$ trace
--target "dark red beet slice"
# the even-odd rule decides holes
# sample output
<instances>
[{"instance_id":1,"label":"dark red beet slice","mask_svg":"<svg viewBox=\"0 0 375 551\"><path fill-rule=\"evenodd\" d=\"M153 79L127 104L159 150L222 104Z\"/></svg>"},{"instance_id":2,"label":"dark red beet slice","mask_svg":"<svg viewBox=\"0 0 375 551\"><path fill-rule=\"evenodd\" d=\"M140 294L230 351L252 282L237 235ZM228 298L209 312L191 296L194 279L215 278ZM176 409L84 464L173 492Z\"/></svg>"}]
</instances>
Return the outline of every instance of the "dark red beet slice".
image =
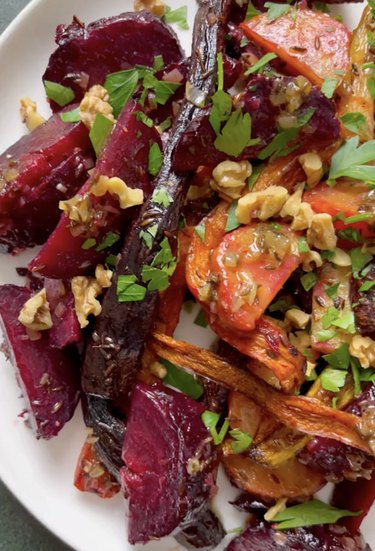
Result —
<instances>
[{"instance_id":1,"label":"dark red beet slice","mask_svg":"<svg viewBox=\"0 0 375 551\"><path fill-rule=\"evenodd\" d=\"M88 176L87 170L93 166L93 159L77 148L71 155L58 166L52 169L51 173L40 180L36 187L24 189L17 199L16 205L7 216L0 216L0 250L5 251L11 251L16 252L26 247L43 244L54 229L60 218L59 201L68 199L76 193L86 180Z\"/></svg>"},{"instance_id":2,"label":"dark red beet slice","mask_svg":"<svg viewBox=\"0 0 375 551\"><path fill-rule=\"evenodd\" d=\"M138 211L137 207L129 209L119 209L118 200L107 194L102 197L90 196L93 213L90 223L80 228L70 226L70 222L67 216L63 213L56 228L44 246L28 266L31 271L36 271L49 278L65 279L86 273L94 266L104 260L109 252L108 248L98 252L97 248L104 240L108 232L119 233L126 230L127 226ZM148 155L150 142L160 143L160 138L156 128L150 128L136 119L135 112L142 110L135 101L130 101L122 112L98 160L93 174L80 191L81 195L87 194L91 184L97 175L104 175L110 177L116 176L124 180L130 188L142 188L146 198L151 189L148 171ZM96 244L88 250L84 250L81 245L89 238L95 239Z\"/></svg>"},{"instance_id":3,"label":"dark red beet slice","mask_svg":"<svg viewBox=\"0 0 375 551\"><path fill-rule=\"evenodd\" d=\"M362 478L354 482L346 480L335 485L331 503L336 507L354 511L362 511L361 515L354 517L345 517L340 519L340 523L347 527L352 533L358 531L363 520L372 506L375 499L375 474L373 473L370 481Z\"/></svg>"},{"instance_id":4,"label":"dark red beet slice","mask_svg":"<svg viewBox=\"0 0 375 551\"><path fill-rule=\"evenodd\" d=\"M43 80L56 82L72 88L75 94L75 101L80 100L88 88L94 84L103 84L107 74L130 68L136 65L153 66L155 56L162 55L165 65L182 60L183 54L176 35L171 29L147 11L142 11L137 13L125 13L112 17L98 20L86 26L75 17L70 25L58 25L56 32L56 42L59 46L50 57L48 66L43 76ZM60 110L59 106L52 102L53 110Z\"/></svg>"},{"instance_id":5,"label":"dark red beet slice","mask_svg":"<svg viewBox=\"0 0 375 551\"><path fill-rule=\"evenodd\" d=\"M339 481L343 479L355 480L358 477L366 477L368 479L375 467L375 458L368 455L347 445L338 442L328 438L316 437L308 443L299 455L299 459L304 463L313 467L323 472L328 481ZM375 405L375 383L371 383L366 389L345 408L345 411L366 419L363 417L366 411L371 411Z\"/></svg>"},{"instance_id":6,"label":"dark red beet slice","mask_svg":"<svg viewBox=\"0 0 375 551\"><path fill-rule=\"evenodd\" d=\"M80 362L75 350L60 350L50 346L48 334L41 334L39 340L30 340L25 328L17 319L23 304L33 295L28 289L12 285L2 285L0 289L0 315L5 337L5 345L15 369L19 383L26 401L30 424L37 438L50 438L57 435L67 421L72 417L78 401L79 393L79 368Z\"/></svg>"},{"instance_id":7,"label":"dark red beet slice","mask_svg":"<svg viewBox=\"0 0 375 551\"><path fill-rule=\"evenodd\" d=\"M353 309L355 314L356 326L359 332L367 336L374 338L375 336L375 288L370 289L364 293L359 293L360 286L367 281L371 282L375 281L375 265L370 263L368 272L364 278L359 280L354 280L355 291L352 298Z\"/></svg>"},{"instance_id":8,"label":"dark red beet slice","mask_svg":"<svg viewBox=\"0 0 375 551\"><path fill-rule=\"evenodd\" d=\"M281 93L293 81L293 77L266 77L261 74L249 80L247 91L242 95L242 111L250 114L252 122L252 137L261 139L260 144L255 146L246 148L238 158L256 158L260 150L268 144L277 133L277 118L285 109L285 105L280 106L274 105L271 100L274 93ZM229 157L215 148L214 143L216 135L209 121L207 112L191 122L179 143L175 151L173 159L174 170L183 171L195 170L199 165L216 164ZM339 137L339 124L335 116L335 107L333 102L325 97L317 88L312 87L310 94L306 97L300 108L293 113L298 117L302 115L310 108L316 109L308 124L308 131L301 130L298 137L298 142L301 146L305 141L319 143L320 146L331 143Z\"/></svg>"},{"instance_id":9,"label":"dark red beet slice","mask_svg":"<svg viewBox=\"0 0 375 551\"><path fill-rule=\"evenodd\" d=\"M121 475L126 495L129 499L129 540L130 544L141 543L167 535L184 522L189 524L208 499L214 487L214 476L212 470L215 466L212 447L207 439L209 435L201 420L201 415L204 410L203 406L185 395L163 387L152 387L142 384L137 384L133 392L131 406L124 440L123 459L125 465L121 471ZM193 475L194 463L201 465L202 471Z\"/></svg>"},{"instance_id":10,"label":"dark red beet slice","mask_svg":"<svg viewBox=\"0 0 375 551\"><path fill-rule=\"evenodd\" d=\"M74 303L74 297L71 291L69 282L64 282L60 280L45 279L44 286L46 290L47 299L49 304L53 325L49 332L49 342L52 347L63 348L69 345L77 343L82 339L82 332L75 312Z\"/></svg>"},{"instance_id":11,"label":"dark red beet slice","mask_svg":"<svg viewBox=\"0 0 375 551\"><path fill-rule=\"evenodd\" d=\"M81 123L64 123L58 115L54 115L45 123L8 148L0 157L0 250L9 250L42 243L55 226L59 217L58 202L75 193L87 176L87 169L93 165L91 145L86 127Z\"/></svg>"},{"instance_id":12,"label":"dark red beet slice","mask_svg":"<svg viewBox=\"0 0 375 551\"><path fill-rule=\"evenodd\" d=\"M234 539L227 547L225 551L274 551L272 550L309 551L315 550L318 551L371 551L370 546L364 543L362 537L358 534L354 536L349 533L344 527L337 525L330 525L314 526L307 528L301 528L294 530L287 530L279 531L274 529L270 524L254 519L250 524L243 534Z\"/></svg>"}]
</instances>

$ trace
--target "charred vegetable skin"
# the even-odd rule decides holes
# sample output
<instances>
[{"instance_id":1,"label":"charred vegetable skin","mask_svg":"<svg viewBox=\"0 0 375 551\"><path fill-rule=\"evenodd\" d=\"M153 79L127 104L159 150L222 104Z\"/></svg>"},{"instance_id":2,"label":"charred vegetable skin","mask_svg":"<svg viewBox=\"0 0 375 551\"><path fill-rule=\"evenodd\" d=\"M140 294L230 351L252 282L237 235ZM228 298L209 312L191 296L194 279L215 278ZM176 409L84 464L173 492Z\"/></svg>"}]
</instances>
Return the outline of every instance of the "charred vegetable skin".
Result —
<instances>
[{"instance_id":1,"label":"charred vegetable skin","mask_svg":"<svg viewBox=\"0 0 375 551\"><path fill-rule=\"evenodd\" d=\"M355 480L359 477L369 478L375 467L375 461L374 457L354 448L336 441L328 438L316 437L310 441L299 455L300 461L321 471L329 481L337 482L344 479ZM344 411L348 412L361 418L359 425L362 431L371 430L372 417L375 404L375 383L371 383L365 390L346 407Z\"/></svg>"},{"instance_id":2,"label":"charred vegetable skin","mask_svg":"<svg viewBox=\"0 0 375 551\"><path fill-rule=\"evenodd\" d=\"M99 20L86 26L75 17L70 25L58 25L56 33L56 41L58 48L50 57L48 66L42 80L56 82L72 89L75 95L75 100L79 101L83 96L86 90L95 84L102 84L108 74L133 67L138 64L152 67L155 56L162 54L165 64L179 62L183 56L177 37L171 29L147 11L143 11L136 13L125 13L112 17ZM51 106L55 111L61 109L56 103L51 102Z\"/></svg>"},{"instance_id":3,"label":"charred vegetable skin","mask_svg":"<svg viewBox=\"0 0 375 551\"><path fill-rule=\"evenodd\" d=\"M189 525L197 513L205 504L214 489L214 479L213 470L216 466L215 455L213 450L210 435L200 419L205 407L189 397L170 389L137 384L133 392L131 405L124 442L123 459L125 466L120 470L125 493L129 499L129 540L130 544L141 543L167 535L180 525Z\"/></svg>"},{"instance_id":4,"label":"charred vegetable skin","mask_svg":"<svg viewBox=\"0 0 375 551\"><path fill-rule=\"evenodd\" d=\"M47 334L28 335L25 328L17 319L22 306L32 295L31 290L13 285L2 285L0 289L0 318L5 338L5 349L8 353L16 371L17 378L26 401L26 408L29 422L37 438L50 438L58 434L65 424L72 416L78 402L79 394L79 369L80 361L77 352L73 349L60 350L51 346Z\"/></svg>"},{"instance_id":5,"label":"charred vegetable skin","mask_svg":"<svg viewBox=\"0 0 375 551\"><path fill-rule=\"evenodd\" d=\"M79 189L88 176L87 170L93 166L93 154L86 127L81 123L64 123L58 115L54 115L46 122L8 148L0 157L0 252L17 252L27 247L43 243L57 224L60 214L58 206L60 200L68 199Z\"/></svg>"},{"instance_id":6,"label":"charred vegetable skin","mask_svg":"<svg viewBox=\"0 0 375 551\"><path fill-rule=\"evenodd\" d=\"M160 244L164 238L168 237L172 251L176 252L175 234L188 185L186 177L172 171L172 156L189 123L203 111L185 100L181 108L180 113L171 131L171 138L164 153L164 161L155 183L154 193L144 206L138 219L134 224L126 241L117 264L117 271L113 283L104 300L102 314L95 324L93 335L88 347L83 368L82 382L85 392L112 399L128 395L132 387L146 339L152 327L157 300L158 292L148 292L142 302L119 303L117 296L117 283L119 275L130 274L139 278L143 265L150 265L160 249ZM230 4L229 0L214 0L202 4L199 10L194 31L192 63L188 78L191 84L198 87L207 94L213 93L216 79L216 57L222 46L224 30L223 26ZM142 233L152 226L157 227L157 232L150 249L142 238ZM153 198L158 191L167 191L171 201L169 205L164 207L156 203ZM208 19L212 24L207 25Z\"/></svg>"},{"instance_id":7,"label":"charred vegetable skin","mask_svg":"<svg viewBox=\"0 0 375 551\"><path fill-rule=\"evenodd\" d=\"M226 549L226 551L273 551L289 549L295 551L309 551L315 549L321 551L348 551L349 549L353 551L371 551L369 545L365 544L363 540L359 534L353 536L344 528L337 529L336 525L315 526L308 528L301 528L294 530L287 530L279 531L273 528L270 524L254 519L250 524L243 534L233 540Z\"/></svg>"}]
</instances>

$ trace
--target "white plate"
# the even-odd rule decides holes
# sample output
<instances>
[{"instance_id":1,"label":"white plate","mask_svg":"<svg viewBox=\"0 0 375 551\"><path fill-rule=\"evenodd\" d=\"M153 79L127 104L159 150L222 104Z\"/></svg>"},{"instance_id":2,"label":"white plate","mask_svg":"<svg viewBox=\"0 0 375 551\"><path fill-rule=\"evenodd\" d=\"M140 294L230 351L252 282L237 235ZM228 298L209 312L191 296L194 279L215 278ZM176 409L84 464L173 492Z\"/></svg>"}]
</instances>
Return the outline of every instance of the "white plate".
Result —
<instances>
[{"instance_id":1,"label":"white plate","mask_svg":"<svg viewBox=\"0 0 375 551\"><path fill-rule=\"evenodd\" d=\"M0 476L10 489L33 514L55 534L78 551L128 551L137 549L128 545L126 535L125 508L121 495L110 501L103 501L93 495L78 492L72 485L73 474L77 458L85 437L85 432L79 412L62 431L57 439L49 441L36 441L19 416L23 406L12 368L0 354L1 419L0 424ZM0 136L0 152L22 135L24 131L18 116L18 99L27 94L38 101L41 112L47 116L50 112L45 102L41 80L48 58L54 47L54 29L58 23L70 23L73 13L86 22L132 9L132 0L62 0L33 0L4 33L0 40L0 71L3 81L0 108L1 131ZM227 501L234 491L223 478L221 496L218 505L226 530L243 525L244 517L235 513ZM25 266L33 254L29 252L14 258L7 256L1 257L0 283L21 282L16 276L15 267ZM172 538L138 547L145 551L177 551L181 549ZM208 343L210 337L208 331L193 326L188 330L191 340L203 346ZM357 22L362 6L345 6L340 10L351 27ZM375 528L370 523L375 520L374 513L365 520L363 530L368 542L375 546ZM167 0L172 9L189 3L189 20L191 28L195 7L194 1ZM185 52L190 52L190 32L179 32ZM181 338L186 338L186 328L179 333Z\"/></svg>"}]
</instances>

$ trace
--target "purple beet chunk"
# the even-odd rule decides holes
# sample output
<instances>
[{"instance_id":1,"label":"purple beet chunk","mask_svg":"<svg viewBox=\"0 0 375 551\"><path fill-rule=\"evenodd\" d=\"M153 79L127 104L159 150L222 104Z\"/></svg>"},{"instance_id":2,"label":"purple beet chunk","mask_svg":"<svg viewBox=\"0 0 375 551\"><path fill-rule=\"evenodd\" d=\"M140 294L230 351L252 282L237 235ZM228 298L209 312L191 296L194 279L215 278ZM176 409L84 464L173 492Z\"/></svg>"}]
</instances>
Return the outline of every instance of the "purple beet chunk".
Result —
<instances>
[{"instance_id":1,"label":"purple beet chunk","mask_svg":"<svg viewBox=\"0 0 375 551\"><path fill-rule=\"evenodd\" d=\"M107 255L112 251L107 248L101 251L96 250L98 245L103 242L108 232L116 233L125 232L134 216L138 211L138 206L130 209L120 209L117 199L107 194L102 197L90 197L95 214L87 225L81 227L71 226L68 218L65 214L61 215L60 221L46 243L29 265L29 269L50 278L65 279L87 273L97 264L104 261ZM82 195L87 194L91 184L99 174L111 177L116 176L124 180L130 188L142 188L146 199L151 190L151 184L148 172L148 158L150 142L160 143L160 136L154 127L150 128L136 119L135 112L142 109L135 101L130 101L122 112L99 157L94 172L78 193ZM83 245L87 239L95 239L95 246L88 249L82 249Z\"/></svg>"},{"instance_id":2,"label":"purple beet chunk","mask_svg":"<svg viewBox=\"0 0 375 551\"><path fill-rule=\"evenodd\" d=\"M78 189L87 175L86 169L92 167L92 150L86 127L81 123L63 123L59 115L55 116L8 148L0 157L0 241L2 250L10 250L43 242L56 223L58 215L58 201L74 190Z\"/></svg>"},{"instance_id":3,"label":"purple beet chunk","mask_svg":"<svg viewBox=\"0 0 375 551\"><path fill-rule=\"evenodd\" d=\"M80 342L82 338L82 332L75 312L74 297L71 291L69 282L64 282L60 280L52 279L45 279L44 286L46 290L47 299L49 304L53 325L49 332L49 341L51 346L61 349L70 345Z\"/></svg>"},{"instance_id":4,"label":"purple beet chunk","mask_svg":"<svg viewBox=\"0 0 375 551\"><path fill-rule=\"evenodd\" d=\"M354 289L354 293L352 299L353 310L355 315L356 327L361 334L375 338L375 289L374 287L363 293L359 293L359 289L363 283L367 281L371 282L375 281L375 264L369 264L369 270L365 277L361 279L356 279L353 281Z\"/></svg>"},{"instance_id":5,"label":"purple beet chunk","mask_svg":"<svg viewBox=\"0 0 375 551\"><path fill-rule=\"evenodd\" d=\"M70 350L61 350L51 347L47 333L34 335L36 339L30 337L25 328L18 320L19 313L23 305L33 294L27 289L13 285L2 285L0 289L0 318L5 338L5 347L14 366L19 384L22 390L29 416L29 422L37 438L44 438L48 439L58 434L65 424L72 416L78 402L79 394L79 359L74 349Z\"/></svg>"},{"instance_id":6,"label":"purple beet chunk","mask_svg":"<svg viewBox=\"0 0 375 551\"><path fill-rule=\"evenodd\" d=\"M125 13L112 17L98 20L86 26L76 18L67 26L61 25L57 27L56 40L58 47L50 57L48 66L43 76L43 80L56 82L73 89L75 96L75 101L79 101L87 89L94 84L103 84L107 74L130 68L136 65L153 66L155 56L162 55L165 64L179 62L184 55L176 35L170 28L147 11L142 11L137 13ZM62 109L52 101L51 105L54 110Z\"/></svg>"},{"instance_id":7,"label":"purple beet chunk","mask_svg":"<svg viewBox=\"0 0 375 551\"><path fill-rule=\"evenodd\" d=\"M351 535L348 530L341 526L337 525L328 525L314 526L307 528L301 528L294 530L287 530L279 531L275 529L269 524L256 519L252 519L251 523L245 531L227 546L226 551L275 551L279 550L302 551L371 551L370 547L363 540L359 534L355 536Z\"/></svg>"},{"instance_id":8,"label":"purple beet chunk","mask_svg":"<svg viewBox=\"0 0 375 551\"><path fill-rule=\"evenodd\" d=\"M293 77L267 77L259 74L249 80L247 89L242 97L242 111L250 114L252 123L252 138L260 138L259 145L246 148L237 158L256 158L259 153L273 138L277 132L277 120L279 115L285 111L285 103L277 106L273 100L274 96L282 96L287 86L293 82ZM207 114L195 119L188 127L185 133L177 146L173 160L174 169L178 171L189 171L194 170L200 165L216 164L229 157L214 147L216 135L208 120L209 112ZM298 142L301 146L304 142L315 143L321 146L331 143L339 137L339 124L335 116L335 107L333 102L325 97L318 88L312 87L310 94L306 97L301 106L294 114L298 117L302 115L310 108L314 107L315 111L310 120L307 129L301 130L298 136Z\"/></svg>"},{"instance_id":9,"label":"purple beet chunk","mask_svg":"<svg viewBox=\"0 0 375 551\"><path fill-rule=\"evenodd\" d=\"M68 199L74 195L87 179L89 170L93 165L93 158L79 149L76 149L71 155L58 166L52 169L51 173L42 179L36 187L25 189L22 197L19 198L17 207L6 216L0 216L0 251L5 252L15 252L31 246L43 244L47 239L56 226L60 218L61 212L59 208L59 201Z\"/></svg>"},{"instance_id":10,"label":"purple beet chunk","mask_svg":"<svg viewBox=\"0 0 375 551\"><path fill-rule=\"evenodd\" d=\"M369 478L375 467L375 459L361 451L328 438L318 437L314 437L306 446L299 455L299 460L304 463L313 467L323 472L327 480L337 482L344 479L353 480L359 477ZM361 417L364 421L362 424L364 429L366 429L366 412L371 410L375 405L375 383L370 383L366 389L345 408L345 411Z\"/></svg>"},{"instance_id":11,"label":"purple beet chunk","mask_svg":"<svg viewBox=\"0 0 375 551\"><path fill-rule=\"evenodd\" d=\"M214 479L216 463L211 444L207 442L208 432L200 419L205 407L185 395L161 386L153 387L138 383L133 392L131 406L124 440L123 459L125 465L121 471L121 475L126 495L129 499L129 540L131 544L147 542L152 539L159 538L169 534L180 525L190 525L195 518L197 513L206 503L214 487ZM199 466L201 461L202 471L191 474L195 464Z\"/></svg>"}]
</instances>

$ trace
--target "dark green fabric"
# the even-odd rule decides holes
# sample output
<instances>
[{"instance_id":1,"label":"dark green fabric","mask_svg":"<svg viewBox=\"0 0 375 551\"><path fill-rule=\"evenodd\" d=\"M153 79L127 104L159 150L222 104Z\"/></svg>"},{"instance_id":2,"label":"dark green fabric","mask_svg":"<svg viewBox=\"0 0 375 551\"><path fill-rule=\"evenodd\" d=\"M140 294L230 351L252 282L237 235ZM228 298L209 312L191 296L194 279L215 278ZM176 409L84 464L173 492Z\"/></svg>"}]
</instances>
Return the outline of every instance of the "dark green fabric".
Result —
<instances>
[{"instance_id":1,"label":"dark green fabric","mask_svg":"<svg viewBox=\"0 0 375 551\"><path fill-rule=\"evenodd\" d=\"M0 481L0 551L70 551L70 548L63 544L34 519L25 509L13 496ZM28 2L28 0L0 0L0 34L6 27Z\"/></svg>"}]
</instances>

